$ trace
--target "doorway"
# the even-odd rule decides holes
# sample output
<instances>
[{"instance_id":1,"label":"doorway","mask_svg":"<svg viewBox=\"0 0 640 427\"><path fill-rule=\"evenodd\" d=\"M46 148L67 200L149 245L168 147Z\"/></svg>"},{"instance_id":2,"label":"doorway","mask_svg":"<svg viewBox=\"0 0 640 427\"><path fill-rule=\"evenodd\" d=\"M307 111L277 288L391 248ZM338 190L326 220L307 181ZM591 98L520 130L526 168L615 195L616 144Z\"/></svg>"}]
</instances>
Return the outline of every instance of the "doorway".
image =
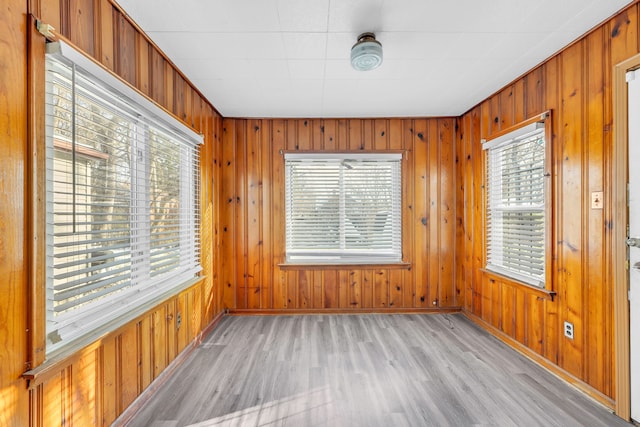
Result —
<instances>
[{"instance_id":1,"label":"doorway","mask_svg":"<svg viewBox=\"0 0 640 427\"><path fill-rule=\"evenodd\" d=\"M632 418L640 422L640 240L636 241L627 237L631 236L640 237L640 169L637 164L640 154L640 55L637 55L615 66L614 73L614 137L612 167L612 191L611 204L614 229L612 245L612 265L614 292L616 374L615 407L617 415L628 420Z\"/></svg>"},{"instance_id":2,"label":"doorway","mask_svg":"<svg viewBox=\"0 0 640 427\"><path fill-rule=\"evenodd\" d=\"M636 421L640 421L640 171L637 166L637 161L640 157L640 69L626 72L626 78L628 89L628 112L627 116L628 130L628 230L626 243L628 247L629 293L630 339L631 405L631 418Z\"/></svg>"}]
</instances>

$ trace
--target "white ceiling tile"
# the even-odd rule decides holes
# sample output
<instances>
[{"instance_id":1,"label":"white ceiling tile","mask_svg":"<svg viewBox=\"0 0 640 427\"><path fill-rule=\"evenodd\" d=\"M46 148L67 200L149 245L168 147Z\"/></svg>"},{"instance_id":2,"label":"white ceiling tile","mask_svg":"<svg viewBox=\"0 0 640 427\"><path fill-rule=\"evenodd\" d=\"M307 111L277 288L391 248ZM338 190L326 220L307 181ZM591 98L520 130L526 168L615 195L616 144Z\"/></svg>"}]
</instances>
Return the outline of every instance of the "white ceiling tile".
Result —
<instances>
[{"instance_id":1,"label":"white ceiling tile","mask_svg":"<svg viewBox=\"0 0 640 427\"><path fill-rule=\"evenodd\" d=\"M384 59L438 59L450 56L452 52L459 44L460 34L444 33L414 32L383 32L377 35L377 40L381 42L383 46Z\"/></svg>"},{"instance_id":2,"label":"white ceiling tile","mask_svg":"<svg viewBox=\"0 0 640 427\"><path fill-rule=\"evenodd\" d=\"M283 33L282 36L286 57L290 59L318 59L323 60L326 54L327 34L316 32L312 33L296 32L291 33Z\"/></svg>"},{"instance_id":3,"label":"white ceiling tile","mask_svg":"<svg viewBox=\"0 0 640 427\"><path fill-rule=\"evenodd\" d=\"M322 80L324 76L325 61L321 60L287 60L290 79L299 80Z\"/></svg>"},{"instance_id":4,"label":"white ceiling tile","mask_svg":"<svg viewBox=\"0 0 640 427\"><path fill-rule=\"evenodd\" d=\"M176 16L186 14L191 18L190 29L198 31L225 32L276 32L280 30L280 24L276 0L227 0L221 1L185 0L173 2L177 5Z\"/></svg>"},{"instance_id":5,"label":"white ceiling tile","mask_svg":"<svg viewBox=\"0 0 640 427\"><path fill-rule=\"evenodd\" d=\"M350 60L350 51L352 47L357 41L358 33L354 32L349 33L341 32L330 33L327 34L327 38L326 59L344 59L348 61Z\"/></svg>"},{"instance_id":6,"label":"white ceiling tile","mask_svg":"<svg viewBox=\"0 0 640 427\"><path fill-rule=\"evenodd\" d=\"M252 70L250 61L246 59L226 59L222 60L216 59L200 59L190 60L180 60L180 68L189 78L194 80L205 79L214 79L218 80L233 79L250 79L254 77L254 73Z\"/></svg>"},{"instance_id":7,"label":"white ceiling tile","mask_svg":"<svg viewBox=\"0 0 640 427\"><path fill-rule=\"evenodd\" d=\"M326 32L328 28L329 0L277 0L277 4L280 23L280 30L284 32Z\"/></svg>"},{"instance_id":8,"label":"white ceiling tile","mask_svg":"<svg viewBox=\"0 0 640 427\"><path fill-rule=\"evenodd\" d=\"M382 0L361 0L339 1L335 0L331 2L331 8L329 14L329 32L355 32L359 34L363 32L374 32L382 30Z\"/></svg>"},{"instance_id":9,"label":"white ceiling tile","mask_svg":"<svg viewBox=\"0 0 640 427\"><path fill-rule=\"evenodd\" d=\"M289 70L286 59L260 59L256 60L249 60L250 67L253 73L254 78L261 80L268 80L289 79Z\"/></svg>"}]
</instances>

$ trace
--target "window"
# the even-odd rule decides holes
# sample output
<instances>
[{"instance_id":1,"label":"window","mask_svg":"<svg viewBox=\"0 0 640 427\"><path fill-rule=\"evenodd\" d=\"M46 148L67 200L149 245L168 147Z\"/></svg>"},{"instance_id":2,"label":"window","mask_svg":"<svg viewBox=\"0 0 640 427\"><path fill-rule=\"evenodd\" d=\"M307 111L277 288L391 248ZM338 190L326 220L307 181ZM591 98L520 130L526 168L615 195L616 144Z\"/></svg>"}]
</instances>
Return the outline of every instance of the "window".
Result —
<instances>
[{"instance_id":1,"label":"window","mask_svg":"<svg viewBox=\"0 0 640 427\"><path fill-rule=\"evenodd\" d=\"M487 229L486 256L487 269L538 287L545 287L546 233L546 220L547 196L545 186L546 149L544 123L538 122L484 143L484 147L487 151L486 159L487 187L486 219Z\"/></svg>"},{"instance_id":2,"label":"window","mask_svg":"<svg viewBox=\"0 0 640 427\"><path fill-rule=\"evenodd\" d=\"M202 138L109 74L63 43L49 44L46 62L46 118L47 186L46 191L47 229L46 233L47 277L47 350L49 354L68 342L92 332L162 295L193 279L199 270L199 169L198 146Z\"/></svg>"},{"instance_id":3,"label":"window","mask_svg":"<svg viewBox=\"0 0 640 427\"><path fill-rule=\"evenodd\" d=\"M364 263L371 264L400 262L402 258L401 239L401 154L362 154L340 153L331 154L309 153L285 153L286 191L286 247L287 261L294 263Z\"/></svg>"}]
</instances>

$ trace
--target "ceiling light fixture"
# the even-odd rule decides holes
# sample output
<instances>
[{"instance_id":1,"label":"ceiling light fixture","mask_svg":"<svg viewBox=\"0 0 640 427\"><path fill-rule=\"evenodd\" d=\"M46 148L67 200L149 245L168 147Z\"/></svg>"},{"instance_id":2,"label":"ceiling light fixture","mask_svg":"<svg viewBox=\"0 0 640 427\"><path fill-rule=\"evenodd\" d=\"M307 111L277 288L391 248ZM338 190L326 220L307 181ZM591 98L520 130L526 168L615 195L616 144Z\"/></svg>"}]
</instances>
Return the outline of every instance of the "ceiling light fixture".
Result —
<instances>
[{"instance_id":1,"label":"ceiling light fixture","mask_svg":"<svg viewBox=\"0 0 640 427\"><path fill-rule=\"evenodd\" d=\"M382 44L375 39L375 33L367 32L358 36L358 41L353 46L351 50L351 63L353 68L358 71L364 71L373 70L381 65L383 57Z\"/></svg>"}]
</instances>

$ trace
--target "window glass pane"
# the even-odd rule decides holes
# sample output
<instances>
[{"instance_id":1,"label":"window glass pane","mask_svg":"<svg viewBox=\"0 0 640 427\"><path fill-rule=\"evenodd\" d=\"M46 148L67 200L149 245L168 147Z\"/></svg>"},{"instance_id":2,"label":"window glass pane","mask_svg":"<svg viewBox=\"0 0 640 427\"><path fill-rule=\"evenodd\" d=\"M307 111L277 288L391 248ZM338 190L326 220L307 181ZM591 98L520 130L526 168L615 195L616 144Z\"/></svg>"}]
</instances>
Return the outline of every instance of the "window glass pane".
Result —
<instances>
[{"instance_id":1,"label":"window glass pane","mask_svg":"<svg viewBox=\"0 0 640 427\"><path fill-rule=\"evenodd\" d=\"M544 179L545 148L544 129L540 128L521 137L515 136L510 142L492 147L488 150L487 173L487 268L537 286L544 286L545 269L545 202Z\"/></svg>"},{"instance_id":2,"label":"window glass pane","mask_svg":"<svg viewBox=\"0 0 640 427\"><path fill-rule=\"evenodd\" d=\"M154 129L150 129L149 142L150 164L148 183L149 183L150 258L150 273L152 277L172 271L178 268L180 264L180 249L181 173L181 148L178 142Z\"/></svg>"},{"instance_id":3,"label":"window glass pane","mask_svg":"<svg viewBox=\"0 0 640 427\"><path fill-rule=\"evenodd\" d=\"M49 198L52 204L52 240L51 251L53 273L51 277L53 294L51 304L55 313L63 313L126 288L131 285L131 264L129 215L130 203L130 152L132 123L129 119L112 111L97 101L84 97L81 90L75 90L75 107L71 87L71 69L62 67L58 64L51 69L49 104L53 111L52 130L52 156L47 160L52 174Z\"/></svg>"},{"instance_id":4,"label":"window glass pane","mask_svg":"<svg viewBox=\"0 0 640 427\"><path fill-rule=\"evenodd\" d=\"M105 79L99 79L64 55L60 43L52 43L47 46L45 110L46 130L47 279L47 354L57 350L64 344L135 314L137 309L194 278L199 270L199 165L198 148L201 138L90 61L65 47L64 51Z\"/></svg>"},{"instance_id":5,"label":"window glass pane","mask_svg":"<svg viewBox=\"0 0 640 427\"><path fill-rule=\"evenodd\" d=\"M323 159L313 156L305 159L303 154L298 153L295 158L286 160L287 260L293 260L370 263L397 262L401 260L400 200L401 196L400 161L381 154L377 160L373 154L364 159L352 159L350 154L344 154L342 158L335 154L331 158Z\"/></svg>"}]
</instances>

